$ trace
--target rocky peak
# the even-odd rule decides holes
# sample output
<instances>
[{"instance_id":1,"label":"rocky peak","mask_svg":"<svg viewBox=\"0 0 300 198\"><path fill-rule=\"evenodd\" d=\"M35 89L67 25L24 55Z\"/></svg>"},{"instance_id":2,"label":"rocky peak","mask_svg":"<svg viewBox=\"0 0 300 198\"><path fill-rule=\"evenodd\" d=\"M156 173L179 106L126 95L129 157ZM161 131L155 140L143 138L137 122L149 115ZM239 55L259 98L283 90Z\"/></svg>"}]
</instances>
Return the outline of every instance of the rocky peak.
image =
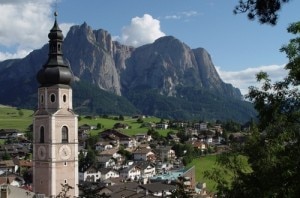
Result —
<instances>
[{"instance_id":1,"label":"rocky peak","mask_svg":"<svg viewBox=\"0 0 300 198\"><path fill-rule=\"evenodd\" d=\"M91 27L85 23L80 26L73 26L70 30L65 40L65 44L66 46L64 50L65 55L68 59L73 69L74 74L80 79L83 80L88 81L102 89L109 91L118 95L121 95L121 90L118 71L117 71L114 59L113 49L114 49L112 40L110 35L107 31L103 30L97 30L93 31Z\"/></svg>"}]
</instances>

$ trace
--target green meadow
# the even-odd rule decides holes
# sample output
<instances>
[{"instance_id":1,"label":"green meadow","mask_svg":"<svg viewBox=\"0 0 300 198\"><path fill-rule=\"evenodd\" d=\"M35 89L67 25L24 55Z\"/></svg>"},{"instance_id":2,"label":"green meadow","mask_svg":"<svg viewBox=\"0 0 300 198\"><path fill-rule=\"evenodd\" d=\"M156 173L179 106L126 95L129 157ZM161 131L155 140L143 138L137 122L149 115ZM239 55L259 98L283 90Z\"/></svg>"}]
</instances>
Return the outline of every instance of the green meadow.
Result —
<instances>
[{"instance_id":1,"label":"green meadow","mask_svg":"<svg viewBox=\"0 0 300 198\"><path fill-rule=\"evenodd\" d=\"M121 121L116 119L118 116L111 116L108 118L104 118L97 116L92 118L88 118L82 115L79 122L79 126L86 124L94 126L101 124L102 128L98 130L92 130L91 133L93 135L98 133L104 130L113 128L115 123L123 123L128 125L130 129L117 129L124 133L130 135L134 135L140 133L147 133L149 127L141 127L141 123L137 123L137 119L133 119L132 117L124 116L124 120ZM12 107L0 105L0 129L17 129L23 132L26 131L27 127L32 124L34 111L25 109L19 109ZM143 119L144 123L159 122L161 118L152 117L148 117ZM161 135L166 136L170 130L157 130Z\"/></svg>"},{"instance_id":2,"label":"green meadow","mask_svg":"<svg viewBox=\"0 0 300 198\"><path fill-rule=\"evenodd\" d=\"M17 109L17 108L0 105L0 129L17 129L23 132L28 128L28 126L32 124L33 114L34 113L32 110L22 109Z\"/></svg>"},{"instance_id":3,"label":"green meadow","mask_svg":"<svg viewBox=\"0 0 300 198\"><path fill-rule=\"evenodd\" d=\"M216 160L217 155L206 155L208 156L203 156L193 159L191 163L187 166L190 167L195 166L196 177L196 181L201 183L205 182L207 187L209 191L213 191L212 192L216 190L216 184L214 181L204 178L204 172L210 170L212 170L212 168L217 167Z\"/></svg>"}]
</instances>

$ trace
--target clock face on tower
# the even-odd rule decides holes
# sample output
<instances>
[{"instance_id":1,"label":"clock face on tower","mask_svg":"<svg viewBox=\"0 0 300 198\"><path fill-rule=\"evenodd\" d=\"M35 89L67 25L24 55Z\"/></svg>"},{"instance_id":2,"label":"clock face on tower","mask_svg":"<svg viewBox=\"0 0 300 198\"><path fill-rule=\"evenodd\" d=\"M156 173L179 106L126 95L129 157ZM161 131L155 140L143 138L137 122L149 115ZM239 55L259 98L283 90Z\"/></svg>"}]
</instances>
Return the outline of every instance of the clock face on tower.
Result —
<instances>
[{"instance_id":1,"label":"clock face on tower","mask_svg":"<svg viewBox=\"0 0 300 198\"><path fill-rule=\"evenodd\" d=\"M38 146L38 153L37 151L38 157L39 159L44 160L46 157L46 148L44 146L40 146L39 148Z\"/></svg>"},{"instance_id":2,"label":"clock face on tower","mask_svg":"<svg viewBox=\"0 0 300 198\"><path fill-rule=\"evenodd\" d=\"M69 146L65 145L64 145L60 147L59 151L59 155L62 160L66 160L70 158L71 154L71 148Z\"/></svg>"}]
</instances>

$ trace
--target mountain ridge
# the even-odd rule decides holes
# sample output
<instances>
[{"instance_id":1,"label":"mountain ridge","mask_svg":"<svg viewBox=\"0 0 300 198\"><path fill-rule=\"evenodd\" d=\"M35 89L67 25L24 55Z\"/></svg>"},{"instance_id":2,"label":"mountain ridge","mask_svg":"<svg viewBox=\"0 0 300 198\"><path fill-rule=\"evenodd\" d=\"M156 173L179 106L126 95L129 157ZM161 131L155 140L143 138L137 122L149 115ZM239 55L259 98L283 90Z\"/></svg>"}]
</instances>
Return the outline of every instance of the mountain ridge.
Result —
<instances>
[{"instance_id":1,"label":"mountain ridge","mask_svg":"<svg viewBox=\"0 0 300 198\"><path fill-rule=\"evenodd\" d=\"M207 51L203 48L192 49L188 46L173 36L167 36L159 38L151 44L147 44L136 48L124 45L117 41L113 41L108 31L102 29L94 30L85 23L81 25L72 26L64 41L63 48L64 57L70 65L77 80L74 85L80 87L79 83L90 84L94 89L107 91L122 98L120 104L132 104L131 114L138 113L158 115L163 110L162 116L172 118L200 118L217 119L224 116L213 115L215 110L210 112L214 104L223 108L233 108L225 105L230 101L235 101L239 109L243 109L243 122L255 116L255 112L249 103L241 100L242 96L239 90L231 85L223 82L213 65L211 57ZM35 50L23 59L17 59L0 62L0 94L5 94L8 90L15 89L19 93L5 99L0 99L0 103L13 105L13 104L33 107L35 95L38 86L35 77L37 72L47 60L48 43L40 49ZM98 104L89 104L94 100L86 98L74 98L76 104L82 107L83 101L89 101L85 113L102 113L106 111ZM175 111L182 112L182 117L178 112L176 116L172 115L172 108L180 108ZM241 118L241 112L234 116L229 116L223 119ZM202 101L206 98L213 101L197 102L192 96ZM124 109L123 114L127 112L124 107L116 106L117 109ZM5 87L3 82L9 82ZM89 89L87 84L84 89ZM215 104L217 100L221 104ZM98 110L92 107L97 106Z\"/></svg>"}]
</instances>

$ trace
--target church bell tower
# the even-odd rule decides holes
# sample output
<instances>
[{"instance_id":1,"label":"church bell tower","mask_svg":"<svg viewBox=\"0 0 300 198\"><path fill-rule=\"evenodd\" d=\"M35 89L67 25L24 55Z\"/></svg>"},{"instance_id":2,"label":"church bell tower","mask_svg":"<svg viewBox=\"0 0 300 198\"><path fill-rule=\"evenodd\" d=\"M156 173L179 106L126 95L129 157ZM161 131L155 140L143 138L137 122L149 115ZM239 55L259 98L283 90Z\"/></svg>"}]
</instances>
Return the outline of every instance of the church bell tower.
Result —
<instances>
[{"instance_id":1,"label":"church bell tower","mask_svg":"<svg viewBox=\"0 0 300 198\"><path fill-rule=\"evenodd\" d=\"M71 197L78 197L78 144L78 122L77 115L73 112L72 103L72 89L70 86L73 77L70 66L64 63L62 49L63 39L63 35L57 23L57 14L55 11L55 20L54 25L48 34L49 42L49 50L48 59L46 63L37 74L37 79L40 85L38 89L38 108L34 115L33 122L33 192L43 194L48 197L56 197L62 190L62 185L70 186L68 193Z\"/></svg>"}]
</instances>

